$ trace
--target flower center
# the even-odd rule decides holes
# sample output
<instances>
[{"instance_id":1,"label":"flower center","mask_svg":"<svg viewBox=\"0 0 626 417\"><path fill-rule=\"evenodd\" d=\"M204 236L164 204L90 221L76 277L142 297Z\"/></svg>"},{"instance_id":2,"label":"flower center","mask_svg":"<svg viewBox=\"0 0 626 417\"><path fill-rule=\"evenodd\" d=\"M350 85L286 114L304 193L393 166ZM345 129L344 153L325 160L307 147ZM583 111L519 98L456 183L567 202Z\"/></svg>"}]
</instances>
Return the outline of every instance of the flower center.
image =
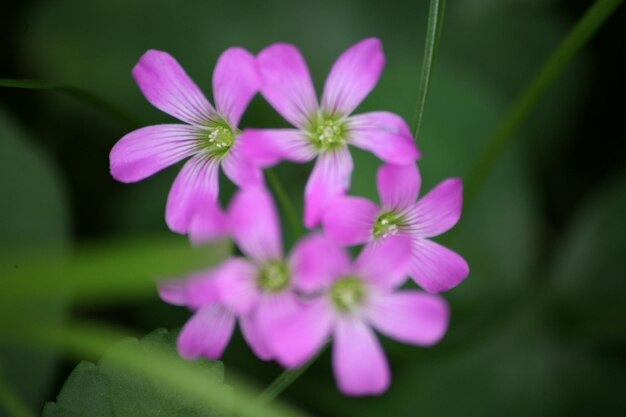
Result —
<instances>
[{"instance_id":1,"label":"flower center","mask_svg":"<svg viewBox=\"0 0 626 417\"><path fill-rule=\"evenodd\" d=\"M233 144L237 132L233 131L229 126L224 123L215 123L207 127L207 129L200 134L199 147L205 151L208 156L222 157L229 151Z\"/></svg>"},{"instance_id":2,"label":"flower center","mask_svg":"<svg viewBox=\"0 0 626 417\"><path fill-rule=\"evenodd\" d=\"M373 236L376 238L385 238L394 235L398 233L403 223L401 216L393 212L388 212L380 214L374 223L373 232Z\"/></svg>"},{"instance_id":3,"label":"flower center","mask_svg":"<svg viewBox=\"0 0 626 417\"><path fill-rule=\"evenodd\" d=\"M311 142L316 149L323 152L335 149L341 146L346 142L348 130L345 122L336 118L329 116L320 115L311 125L308 129L309 137Z\"/></svg>"},{"instance_id":4,"label":"flower center","mask_svg":"<svg viewBox=\"0 0 626 417\"><path fill-rule=\"evenodd\" d=\"M278 261L273 261L265 264L261 267L258 275L258 279L257 283L260 289L269 292L278 292L288 287L290 280L290 272L288 267L285 263Z\"/></svg>"},{"instance_id":5,"label":"flower center","mask_svg":"<svg viewBox=\"0 0 626 417\"><path fill-rule=\"evenodd\" d=\"M330 293L332 302L336 309L342 312L349 312L360 305L361 305L365 297L365 288L361 280L356 277L346 277L335 282L331 288Z\"/></svg>"}]
</instances>

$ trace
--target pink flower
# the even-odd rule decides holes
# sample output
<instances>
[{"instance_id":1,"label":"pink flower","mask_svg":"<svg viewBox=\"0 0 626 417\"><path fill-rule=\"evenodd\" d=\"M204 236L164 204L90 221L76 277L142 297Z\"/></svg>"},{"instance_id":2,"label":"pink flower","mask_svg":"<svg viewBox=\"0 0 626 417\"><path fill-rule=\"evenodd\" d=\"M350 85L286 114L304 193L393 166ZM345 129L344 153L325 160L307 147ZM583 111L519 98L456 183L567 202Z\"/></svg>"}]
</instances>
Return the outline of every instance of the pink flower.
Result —
<instances>
[{"instance_id":1,"label":"pink flower","mask_svg":"<svg viewBox=\"0 0 626 417\"><path fill-rule=\"evenodd\" d=\"M457 178L445 180L416 202L421 183L420 173L414 163L405 166L383 165L377 173L377 185L382 207L366 199L358 197L339 197L329 205L323 220L324 233L332 240L343 245L357 245L362 243L383 241L392 235L409 236L412 242L409 274L421 287L430 292L440 292L456 287L469 273L469 268L465 260L456 253L428 239L437 236L451 229L460 219L462 204L462 181Z\"/></svg>"},{"instance_id":2,"label":"pink flower","mask_svg":"<svg viewBox=\"0 0 626 417\"><path fill-rule=\"evenodd\" d=\"M244 337L257 356L264 360L273 359L273 352L267 347L268 324L284 316L292 314L300 308L300 301L296 292L308 291L310 283L316 281L317 267L311 255L336 257L342 250L318 235L304 239L296 245L290 256L285 257L283 252L280 225L275 206L268 192L260 188L249 188L237 192L228 211L228 222L235 242L246 258L231 258L215 268L192 276L182 281L162 284L159 289L160 297L168 303L186 306L194 311L194 315L184 326L179 336L178 347L181 356L190 359L203 355L211 359L219 359L230 339L237 319Z\"/></svg>"},{"instance_id":3,"label":"pink flower","mask_svg":"<svg viewBox=\"0 0 626 417\"><path fill-rule=\"evenodd\" d=\"M332 359L335 378L341 391L348 395L367 395L380 394L388 388L390 381L390 371L385 355L373 331L375 329L391 338L407 343L422 346L429 346L438 342L446 332L448 321L448 309L444 300L438 296L414 290L396 290L405 281L409 259L410 241L404 237L396 237L367 247L352 265L345 251L335 252L330 256L320 251L310 251L302 261L312 269L305 280L307 288L319 296L291 314L275 320L268 325L267 342L279 363L290 368L300 366L314 355L332 335Z\"/></svg>"},{"instance_id":4,"label":"pink flower","mask_svg":"<svg viewBox=\"0 0 626 417\"><path fill-rule=\"evenodd\" d=\"M321 219L325 205L336 196L345 194L350 184L353 162L346 145L350 144L372 152L382 160L397 164L412 163L420 156L408 127L401 117L392 113L380 111L351 116L351 114L377 83L383 68L385 60L380 40L369 38L358 43L344 52L334 64L326 81L320 106L306 63L297 48L288 44L274 44L260 52L257 58L258 67L262 78L261 92L266 99L295 129L252 129L244 131L241 138L245 154L260 167L269 167L283 160L303 163L318 158L305 190L304 224L310 228L316 226Z\"/></svg>"},{"instance_id":5,"label":"pink flower","mask_svg":"<svg viewBox=\"0 0 626 417\"><path fill-rule=\"evenodd\" d=\"M116 143L110 154L110 167L112 176L121 182L130 183L141 180L187 157L191 157L182 168L169 193L166 211L166 221L171 230L180 233L188 233L195 223L199 208L215 204L218 194L218 167L222 166L226 175L240 187L262 184L262 174L259 169L247 163L242 156L237 126L243 113L251 99L258 91L259 81L254 57L246 50L239 48L229 48L218 59L213 75L213 92L216 108L211 105L200 90L188 76L175 59L165 52L150 50L143 55L133 70L133 75L143 94L152 105L178 119L185 124L161 124L138 129L126 135Z\"/></svg>"}]
</instances>

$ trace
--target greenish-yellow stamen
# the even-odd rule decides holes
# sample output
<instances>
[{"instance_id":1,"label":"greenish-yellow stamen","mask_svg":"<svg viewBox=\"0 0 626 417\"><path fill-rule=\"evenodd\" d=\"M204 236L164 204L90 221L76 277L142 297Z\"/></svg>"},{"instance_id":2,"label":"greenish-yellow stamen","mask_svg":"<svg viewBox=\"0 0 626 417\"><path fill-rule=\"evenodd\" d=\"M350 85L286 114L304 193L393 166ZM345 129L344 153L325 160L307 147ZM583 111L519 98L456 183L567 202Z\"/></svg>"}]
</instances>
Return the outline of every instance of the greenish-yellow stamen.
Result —
<instances>
[{"instance_id":1,"label":"greenish-yellow stamen","mask_svg":"<svg viewBox=\"0 0 626 417\"><path fill-rule=\"evenodd\" d=\"M285 263L278 261L273 261L265 264L260 268L257 282L260 289L269 292L277 292L287 288L290 282L290 272L288 267Z\"/></svg>"},{"instance_id":2,"label":"greenish-yellow stamen","mask_svg":"<svg viewBox=\"0 0 626 417\"><path fill-rule=\"evenodd\" d=\"M199 134L199 139L198 144L199 148L206 152L207 156L214 157L223 157L230 149L234 143L237 132L232 129L225 123L220 123L216 122L211 124Z\"/></svg>"},{"instance_id":3,"label":"greenish-yellow stamen","mask_svg":"<svg viewBox=\"0 0 626 417\"><path fill-rule=\"evenodd\" d=\"M332 116L320 115L311 124L308 129L309 137L313 146L320 151L327 151L335 149L341 146L347 141L348 131L346 123L344 121Z\"/></svg>"},{"instance_id":4,"label":"greenish-yellow stamen","mask_svg":"<svg viewBox=\"0 0 626 417\"><path fill-rule=\"evenodd\" d=\"M402 217L396 213L390 212L379 215L374 224L373 230L373 234L375 238L384 238L398 233L400 229L403 224Z\"/></svg>"},{"instance_id":5,"label":"greenish-yellow stamen","mask_svg":"<svg viewBox=\"0 0 626 417\"><path fill-rule=\"evenodd\" d=\"M361 280L356 277L346 277L335 282L330 291L331 300L336 309L342 312L349 312L361 305L365 297L365 288Z\"/></svg>"}]
</instances>

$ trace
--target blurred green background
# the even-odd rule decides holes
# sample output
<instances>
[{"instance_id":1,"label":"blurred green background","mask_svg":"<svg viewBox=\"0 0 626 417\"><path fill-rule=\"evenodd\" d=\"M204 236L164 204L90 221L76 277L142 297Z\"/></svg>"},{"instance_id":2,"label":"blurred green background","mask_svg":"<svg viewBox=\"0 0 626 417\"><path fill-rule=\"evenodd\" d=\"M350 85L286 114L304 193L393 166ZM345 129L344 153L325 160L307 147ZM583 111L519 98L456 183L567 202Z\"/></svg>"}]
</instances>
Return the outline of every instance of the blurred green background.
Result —
<instances>
[{"instance_id":1,"label":"blurred green background","mask_svg":"<svg viewBox=\"0 0 626 417\"><path fill-rule=\"evenodd\" d=\"M445 295L453 308L449 334L436 348L420 349L384 340L394 376L391 390L379 398L352 399L337 393L327 352L281 397L315 416L622 416L626 408L626 135L624 125L626 13L623 7L607 22L538 105L465 210L459 226L440 240L466 257L472 273L462 285ZM210 98L211 71L219 54L229 46L242 46L255 53L272 42L287 41L301 47L319 91L331 63L344 49L366 36L378 36L383 42L388 62L379 84L358 111L381 109L397 112L410 121L415 108L428 5L426 1L377 0L321 1L147 1L3 0L0 22L0 78L28 78L57 81L86 89L107 99L141 126L172 120L146 103L129 72L145 49L154 48L171 52ZM178 169L174 167L138 184L122 185L108 175L108 154L115 141L136 126L73 97L54 92L0 89L0 252L7 253L34 245L47 245L68 252L88 242L168 234L163 218L167 193ZM449 0L419 147L423 153L421 165L425 191L449 176L469 176L483 147L515 97L591 2L576 0ZM30 311L49 319L90 318L116 323L144 335L156 327L178 328L187 320L187 311L162 304L154 294L93 305L49 299L38 303ZM63 356L7 344L0 346L0 370L18 394L39 413L44 401L52 401L76 362ZM257 361L237 334L223 358L227 377L230 369L264 386L281 372L276 364ZM374 178L378 160L356 151L352 193L376 198ZM302 191L311 166L283 164L276 170L294 201L301 207ZM256 97L241 126L281 126L286 125L260 97ZM234 189L223 180L225 202Z\"/></svg>"}]
</instances>

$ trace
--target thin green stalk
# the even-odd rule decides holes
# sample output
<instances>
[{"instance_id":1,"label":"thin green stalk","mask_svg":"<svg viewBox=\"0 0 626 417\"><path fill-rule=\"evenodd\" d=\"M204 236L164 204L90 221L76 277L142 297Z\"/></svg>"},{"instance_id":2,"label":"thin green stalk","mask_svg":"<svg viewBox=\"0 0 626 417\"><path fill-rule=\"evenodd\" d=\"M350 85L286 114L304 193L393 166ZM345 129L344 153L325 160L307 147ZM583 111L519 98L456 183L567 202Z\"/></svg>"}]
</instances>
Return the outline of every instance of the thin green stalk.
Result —
<instances>
[{"instance_id":1,"label":"thin green stalk","mask_svg":"<svg viewBox=\"0 0 626 417\"><path fill-rule=\"evenodd\" d=\"M270 169L265 171L270 184L276 195L288 218L295 238L297 238L303 234L302 227L296 211L291 201L277 175Z\"/></svg>"},{"instance_id":2,"label":"thin green stalk","mask_svg":"<svg viewBox=\"0 0 626 417\"><path fill-rule=\"evenodd\" d=\"M35 413L27 407L11 388L0 372L0 409L4 409L7 413L9 415L16 417L35 417Z\"/></svg>"},{"instance_id":3,"label":"thin green stalk","mask_svg":"<svg viewBox=\"0 0 626 417\"><path fill-rule=\"evenodd\" d=\"M511 139L513 134L525 120L535 105L576 54L624 0L597 0L566 36L559 46L551 55L514 103L488 142L483 152L478 159L466 182L465 201L471 201L501 153Z\"/></svg>"},{"instance_id":4,"label":"thin green stalk","mask_svg":"<svg viewBox=\"0 0 626 417\"><path fill-rule=\"evenodd\" d=\"M123 111L107 100L89 91L77 87L55 82L51 82L36 80L6 79L0 79L0 87L39 90L49 90L58 91L64 93L91 104L109 113L131 127L135 127L139 125L138 121L134 117Z\"/></svg>"},{"instance_id":5,"label":"thin green stalk","mask_svg":"<svg viewBox=\"0 0 626 417\"><path fill-rule=\"evenodd\" d=\"M445 0L431 0L430 2L427 29L421 75L420 76L417 106L412 126L414 140L417 141L422 122L427 95L430 85L433 67L442 27L445 7Z\"/></svg>"},{"instance_id":6,"label":"thin green stalk","mask_svg":"<svg viewBox=\"0 0 626 417\"><path fill-rule=\"evenodd\" d=\"M258 407L261 407L274 399L296 380L314 363L325 349L325 348L319 350L319 352L303 365L295 369L287 369L262 392L254 404Z\"/></svg>"}]
</instances>

